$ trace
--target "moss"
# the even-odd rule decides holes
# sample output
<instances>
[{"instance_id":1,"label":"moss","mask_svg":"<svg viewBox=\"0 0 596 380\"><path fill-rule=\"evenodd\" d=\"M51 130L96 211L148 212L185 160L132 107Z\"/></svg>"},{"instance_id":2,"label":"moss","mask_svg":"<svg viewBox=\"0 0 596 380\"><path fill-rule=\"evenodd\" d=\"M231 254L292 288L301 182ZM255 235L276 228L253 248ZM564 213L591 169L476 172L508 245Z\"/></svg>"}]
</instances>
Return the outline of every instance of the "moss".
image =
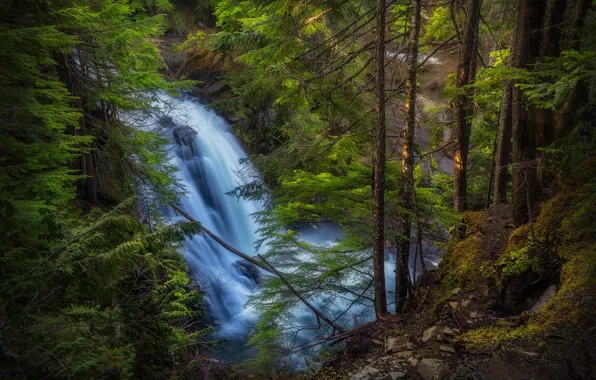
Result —
<instances>
[{"instance_id":1,"label":"moss","mask_svg":"<svg viewBox=\"0 0 596 380\"><path fill-rule=\"evenodd\" d=\"M449 289L461 286L468 286L476 283L477 277L477 259L479 256L480 247L479 246L479 238L472 237L452 244L442 266L444 272L443 283L445 287Z\"/></svg>"},{"instance_id":2,"label":"moss","mask_svg":"<svg viewBox=\"0 0 596 380\"><path fill-rule=\"evenodd\" d=\"M543 333L551 329L568 329L573 332L594 326L596 319L596 188L594 184L594 169L590 167L591 175L572 175L573 180L569 182L579 187L574 189L568 188L554 198L541 205L540 213L532 227L524 226L514 232L510 238L508 247L495 266L500 277L500 282L504 283L505 279L519 276L528 271L539 273L547 266L557 264L560 275L559 291L542 309L539 313L532 316L526 326L530 331ZM577 184L580 179L589 179L587 183ZM584 164L577 170L588 170Z\"/></svg>"},{"instance_id":3,"label":"moss","mask_svg":"<svg viewBox=\"0 0 596 380\"><path fill-rule=\"evenodd\" d=\"M442 305L448 300L452 297L451 291L449 290L447 290L447 292L437 300L429 311L432 315L433 314L436 312L437 307L441 306Z\"/></svg>"},{"instance_id":4,"label":"moss","mask_svg":"<svg viewBox=\"0 0 596 380\"><path fill-rule=\"evenodd\" d=\"M518 327L513 327L501 325L483 327L464 333L457 340L465 344L466 348L490 348L502 342L529 338L535 336L538 330L537 327L531 325Z\"/></svg>"},{"instance_id":5,"label":"moss","mask_svg":"<svg viewBox=\"0 0 596 380\"><path fill-rule=\"evenodd\" d=\"M479 233L483 232L485 228L486 224L486 212L482 211L471 211L463 213L464 220L466 227L466 234L469 236Z\"/></svg>"}]
</instances>

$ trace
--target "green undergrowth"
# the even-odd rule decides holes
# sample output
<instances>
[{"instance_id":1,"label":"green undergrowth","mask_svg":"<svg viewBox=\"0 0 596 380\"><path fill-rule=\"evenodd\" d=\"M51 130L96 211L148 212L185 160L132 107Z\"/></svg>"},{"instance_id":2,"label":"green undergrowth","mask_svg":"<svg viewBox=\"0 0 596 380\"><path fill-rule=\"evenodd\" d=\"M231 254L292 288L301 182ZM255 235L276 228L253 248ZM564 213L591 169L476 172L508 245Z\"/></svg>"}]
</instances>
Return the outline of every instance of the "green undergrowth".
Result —
<instances>
[{"instance_id":1,"label":"green undergrowth","mask_svg":"<svg viewBox=\"0 0 596 380\"><path fill-rule=\"evenodd\" d=\"M468 346L477 347L490 346L500 342L523 338L532 339L554 333L572 338L583 334L595 326L596 317L596 159L588 159L573 172L566 180L557 196L541 205L539 215L533 224L520 227L511 234L507 248L489 270L485 268L484 273L491 273L501 288L512 279L532 273L543 279L545 272L550 274L546 279L552 286L555 275L560 275L556 295L537 313L530 314L526 324L519 326L513 326L506 324L499 324L470 331L459 338ZM469 256L460 255L456 256L470 260ZM455 274L468 273L459 269ZM464 264L462 268L468 268L470 264ZM463 241L457 246L464 246Z\"/></svg>"},{"instance_id":2,"label":"green undergrowth","mask_svg":"<svg viewBox=\"0 0 596 380\"><path fill-rule=\"evenodd\" d=\"M466 226L467 239L452 242L447 249L447 253L441 262L440 271L443 286L448 290L458 287L473 288L478 284L481 279L481 274L479 270L482 266L481 241L482 231L484 230L486 222L485 218L486 212L468 212L463 215Z\"/></svg>"}]
</instances>

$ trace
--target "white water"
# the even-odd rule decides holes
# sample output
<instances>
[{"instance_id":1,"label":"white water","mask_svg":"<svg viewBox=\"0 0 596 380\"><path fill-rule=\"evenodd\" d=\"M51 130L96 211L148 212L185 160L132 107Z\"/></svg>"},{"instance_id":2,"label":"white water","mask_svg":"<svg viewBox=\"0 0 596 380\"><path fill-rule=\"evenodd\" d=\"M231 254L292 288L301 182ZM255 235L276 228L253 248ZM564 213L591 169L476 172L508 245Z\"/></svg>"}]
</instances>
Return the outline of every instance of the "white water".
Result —
<instances>
[{"instance_id":1,"label":"white water","mask_svg":"<svg viewBox=\"0 0 596 380\"><path fill-rule=\"evenodd\" d=\"M177 174L179 182L185 186L187 193L180 201L183 209L232 246L250 255L254 254L254 242L259 238L256 232L257 226L250 215L262 208L259 203L236 198L226 194L245 182L242 175L254 169L238 163L247 155L225 120L199 103L189 100L171 100L177 104L166 129L174 143L171 148L171 164L181 169ZM225 361L246 358L246 339L258 317L258 313L246 305L249 296L258 291L258 270L241 260L206 236L200 235L186 241L183 252L192 272L205 294L205 304L217 337L226 340ZM320 299L310 300L331 318L340 317L336 322L350 329L354 322L364 323L373 319L372 308L357 304L351 306L354 296L349 296L331 303ZM324 224L316 228L304 228L300 237L312 244L332 244L341 234L340 228L332 224ZM297 307L293 313L294 325L312 326L317 324L315 316L305 307ZM387 289L391 292L394 288L395 255L390 255L385 264ZM322 331L305 329L296 335L295 345L304 344ZM169 209L163 212L173 221L184 220ZM304 260L310 259L305 255Z\"/></svg>"},{"instance_id":2,"label":"white water","mask_svg":"<svg viewBox=\"0 0 596 380\"><path fill-rule=\"evenodd\" d=\"M262 206L256 202L247 201L225 194L244 182L241 174L247 170L238 161L246 156L244 150L224 119L200 104L189 100L176 100L176 109L170 116L176 126L170 125L171 134L178 142L172 148L171 163L181 169L177 174L179 182L185 186L187 194L180 202L183 209L232 246L249 254L254 252L253 244L258 238L254 221L250 215L260 210ZM238 265L241 260L204 235L200 235L186 241L183 252L192 272L205 292L205 303L209 314L213 319L218 337L225 338L237 338L248 330L258 316L254 309L244 307L248 297L257 291L257 284L245 267ZM168 209L170 220L183 220Z\"/></svg>"}]
</instances>

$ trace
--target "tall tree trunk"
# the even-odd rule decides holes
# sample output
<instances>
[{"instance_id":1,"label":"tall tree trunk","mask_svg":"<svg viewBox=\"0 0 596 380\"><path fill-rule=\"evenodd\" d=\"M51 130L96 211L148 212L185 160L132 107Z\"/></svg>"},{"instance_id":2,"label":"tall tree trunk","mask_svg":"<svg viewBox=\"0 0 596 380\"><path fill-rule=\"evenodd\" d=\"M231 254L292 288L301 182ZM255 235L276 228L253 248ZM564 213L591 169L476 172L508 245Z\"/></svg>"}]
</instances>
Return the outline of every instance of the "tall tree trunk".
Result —
<instances>
[{"instance_id":1,"label":"tall tree trunk","mask_svg":"<svg viewBox=\"0 0 596 380\"><path fill-rule=\"evenodd\" d=\"M564 26L563 26L567 4L567 0L548 0L542 29L543 30L539 58L560 56ZM536 109L537 131L537 147L546 147L550 145L554 142L555 132L555 112L549 109ZM548 170L547 166L544 161L547 155L542 151L537 151L537 157L540 163L538 175L540 181L541 187L548 187L554 179L554 174Z\"/></svg>"},{"instance_id":2,"label":"tall tree trunk","mask_svg":"<svg viewBox=\"0 0 596 380\"><path fill-rule=\"evenodd\" d=\"M537 173L536 140L537 123L535 107L529 105L526 97L518 87L514 86L512 91L513 149L513 218L516 225L521 225L528 222L533 216L533 212L539 191L539 185ZM543 18L547 0L520 0L518 4L518 18L515 39L515 48L513 52L513 67L521 69L531 69L539 56L541 47Z\"/></svg>"},{"instance_id":3,"label":"tall tree trunk","mask_svg":"<svg viewBox=\"0 0 596 380\"><path fill-rule=\"evenodd\" d=\"M472 98L463 90L464 92L458 95L455 100L454 125L454 207L456 211L460 212L467 209L467 165L471 127L471 122L470 118L473 113ZM475 78L478 49L478 33L482 0L470 0L469 3L457 70L456 87L461 88L472 83Z\"/></svg>"},{"instance_id":4,"label":"tall tree trunk","mask_svg":"<svg viewBox=\"0 0 596 380\"><path fill-rule=\"evenodd\" d=\"M384 232L384 193L386 150L385 103L385 74L384 76L386 5L385 0L377 0L376 36L375 47L376 62L375 69L375 135L374 158L373 187L374 208L373 213L373 260L374 280L375 310L377 317L387 314L386 289L385 285L384 262L385 237Z\"/></svg>"},{"instance_id":5,"label":"tall tree trunk","mask_svg":"<svg viewBox=\"0 0 596 380\"><path fill-rule=\"evenodd\" d=\"M555 128L555 139L561 138L568 133L574 124L574 116L576 116L576 110L588 103L589 97L589 88L585 81L580 81L570 92L556 117ZM573 17L567 36L567 41L566 48L569 49L580 51L581 47L581 32L584 26L586 17L591 5L591 0L576 0L575 3Z\"/></svg>"},{"instance_id":6,"label":"tall tree trunk","mask_svg":"<svg viewBox=\"0 0 596 380\"><path fill-rule=\"evenodd\" d=\"M421 10L421 0L412 0L412 16L407 55L408 63L408 71L406 85L406 100L405 104L406 116L406 125L404 131L402 151L402 179L403 183L402 198L403 212L401 216L400 231L398 239L399 243L397 249L395 302L397 314L403 310L407 297L409 284L408 280L410 240L411 232L411 215L413 211L412 202L414 188L413 165L414 139L416 120L416 90L418 59L418 44L420 28Z\"/></svg>"},{"instance_id":7,"label":"tall tree trunk","mask_svg":"<svg viewBox=\"0 0 596 380\"><path fill-rule=\"evenodd\" d=\"M512 118L512 83L506 82L504 90L500 109L497 144L497 149L495 159L494 204L502 203L507 201L507 182L509 159L511 148Z\"/></svg>"}]
</instances>

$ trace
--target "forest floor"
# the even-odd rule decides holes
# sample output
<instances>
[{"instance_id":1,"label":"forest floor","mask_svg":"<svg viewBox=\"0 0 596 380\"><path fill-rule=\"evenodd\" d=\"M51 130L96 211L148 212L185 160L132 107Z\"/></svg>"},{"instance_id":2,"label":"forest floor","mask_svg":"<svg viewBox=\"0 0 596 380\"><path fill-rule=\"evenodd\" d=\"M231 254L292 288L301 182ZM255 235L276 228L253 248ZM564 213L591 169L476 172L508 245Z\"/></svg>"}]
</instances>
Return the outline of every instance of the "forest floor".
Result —
<instances>
[{"instance_id":1,"label":"forest floor","mask_svg":"<svg viewBox=\"0 0 596 380\"><path fill-rule=\"evenodd\" d=\"M591 378L589 373L576 368L577 362L591 362L586 351L593 351L584 343L574 342L556 334L541 337L540 342L528 339L521 335L515 339L495 339L491 345L484 344L486 335L502 327L513 328L525 325L532 314L537 312L552 296L551 288L542 286L539 291L530 292L531 296L524 300L524 310L513 313L502 313L498 304L499 292L495 284L481 280L473 287L447 289L439 278L440 270L428 272L419 284L419 304L415 311L404 315L402 319L390 321L378 321L362 327L345 342L345 349L339 352L313 376L318 379L339 379L362 380L385 379L421 379L425 380L452 379L514 380L531 379L582 379ZM480 248L478 262L495 261L507 246L513 227L508 206L498 206L482 214L481 228L473 231L467 238L476 240Z\"/></svg>"}]
</instances>

